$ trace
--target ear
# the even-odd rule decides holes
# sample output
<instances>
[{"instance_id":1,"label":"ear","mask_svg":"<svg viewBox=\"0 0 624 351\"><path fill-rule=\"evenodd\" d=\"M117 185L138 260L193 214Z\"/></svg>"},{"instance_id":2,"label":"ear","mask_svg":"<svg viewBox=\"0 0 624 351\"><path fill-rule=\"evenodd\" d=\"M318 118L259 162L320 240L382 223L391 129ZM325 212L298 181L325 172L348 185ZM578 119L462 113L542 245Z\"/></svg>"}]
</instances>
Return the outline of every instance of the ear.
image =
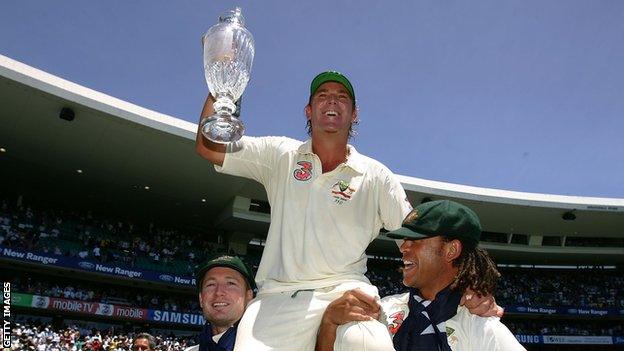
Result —
<instances>
[{"instance_id":1,"label":"ear","mask_svg":"<svg viewBox=\"0 0 624 351\"><path fill-rule=\"evenodd\" d=\"M201 292L198 293L199 297L200 309L203 304L203 301Z\"/></svg>"},{"instance_id":2,"label":"ear","mask_svg":"<svg viewBox=\"0 0 624 351\"><path fill-rule=\"evenodd\" d=\"M246 292L246 303L249 303L253 298L253 290L251 289L247 289Z\"/></svg>"},{"instance_id":3,"label":"ear","mask_svg":"<svg viewBox=\"0 0 624 351\"><path fill-rule=\"evenodd\" d=\"M352 114L352 118L351 122L353 123L357 121L358 114L358 110L357 106L355 107L354 108Z\"/></svg>"},{"instance_id":4,"label":"ear","mask_svg":"<svg viewBox=\"0 0 624 351\"><path fill-rule=\"evenodd\" d=\"M460 256L463 247L460 241L456 239L455 239L446 244L447 246L446 255L445 259L449 262L451 262Z\"/></svg>"},{"instance_id":5,"label":"ear","mask_svg":"<svg viewBox=\"0 0 624 351\"><path fill-rule=\"evenodd\" d=\"M308 105L306 105L304 109L306 117L306 120L310 120L311 116L311 107L309 103Z\"/></svg>"}]
</instances>

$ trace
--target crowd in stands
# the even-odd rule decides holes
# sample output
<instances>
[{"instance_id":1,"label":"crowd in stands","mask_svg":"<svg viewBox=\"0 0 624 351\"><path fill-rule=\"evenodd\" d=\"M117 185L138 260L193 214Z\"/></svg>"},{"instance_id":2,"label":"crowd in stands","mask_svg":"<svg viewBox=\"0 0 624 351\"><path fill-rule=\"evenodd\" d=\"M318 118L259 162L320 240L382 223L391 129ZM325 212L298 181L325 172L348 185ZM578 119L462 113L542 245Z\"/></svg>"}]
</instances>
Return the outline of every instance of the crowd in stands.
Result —
<instances>
[{"instance_id":1,"label":"crowd in stands","mask_svg":"<svg viewBox=\"0 0 624 351\"><path fill-rule=\"evenodd\" d=\"M569 293L578 302L585 301L583 306L599 308L620 307L624 301L619 297L619 303L604 306L600 303L584 300L589 296L595 296L597 301L602 301L602 296L614 289L616 296L622 292L622 277L616 272L607 272L603 271L584 274L566 271L542 271L536 275L524 270L502 271L506 278L502 280L501 286L496 294L497 302L503 306L520 305L564 306L571 303L571 299L555 298ZM193 313L199 313L200 309L195 294L191 293L174 295L168 292L125 287L121 289L117 286L103 284L81 283L75 280L62 279L42 275L22 274L16 271L9 271L8 277L12 284L13 291L30 294L94 302L108 303L135 307ZM529 323L513 324L518 326L519 334L526 333L533 334L547 331L551 334L570 335L622 335L622 328L606 328L602 326L593 327L587 323L556 323L546 326L542 320ZM395 282L400 281L400 272L396 263L395 269L376 268L368 272L367 276L379 289L381 296L404 292L405 288ZM580 290L573 289L574 286L581 287L583 291L595 295L583 295ZM602 284L607 288L603 290L595 289ZM587 334L595 331L600 334ZM532 299L525 298L533 295ZM381 262L377 261L375 267Z\"/></svg>"},{"instance_id":2,"label":"crowd in stands","mask_svg":"<svg viewBox=\"0 0 624 351\"><path fill-rule=\"evenodd\" d=\"M82 282L75 280L62 279L40 275L24 274L17 272L7 272L8 279L11 283L12 291L21 293L89 302L95 302L134 307L189 313L200 313L200 308L196 294L183 295L151 289L139 289L128 287L122 289L118 286L89 282Z\"/></svg>"},{"instance_id":3,"label":"crowd in stands","mask_svg":"<svg viewBox=\"0 0 624 351\"><path fill-rule=\"evenodd\" d=\"M399 261L379 260L375 260L369 259L368 270L365 274L371 282L373 284L377 287L381 297L402 293L408 290L406 288L402 283L402 275Z\"/></svg>"},{"instance_id":4,"label":"crowd in stands","mask_svg":"<svg viewBox=\"0 0 624 351\"><path fill-rule=\"evenodd\" d=\"M14 323L11 331L12 339L11 350L20 351L36 351L40 350L51 351L78 351L82 350L101 351L113 351L130 350L133 340L139 333L135 331L127 332L115 328L106 329L89 328L75 324L69 326L56 328L49 324L29 321L28 323ZM585 322L567 321L563 324L559 321L538 320L532 321L512 321L506 320L506 325L517 335L538 335L597 336L620 336L624 333L622 326L616 323L600 322L589 323ZM156 337L157 351L180 351L197 343L197 333L185 333L186 336L167 334L151 333Z\"/></svg>"},{"instance_id":5,"label":"crowd in stands","mask_svg":"<svg viewBox=\"0 0 624 351\"><path fill-rule=\"evenodd\" d=\"M495 296L500 305L568 307L605 308L621 309L624 305L624 278L616 271L590 271L580 275L578 271L559 271L543 270L537 275L525 270L505 270ZM107 303L134 307L194 313L198 313L200 309L195 294L190 292L175 294L170 292L126 287L119 290L119 286L97 283L84 282L41 275L25 274L15 271L8 271L7 276L12 283L13 291L29 294L93 302ZM372 283L378 287L380 295L385 296L406 291L401 283L401 274L397 263L394 269L374 268L366 273Z\"/></svg>"},{"instance_id":6,"label":"crowd in stands","mask_svg":"<svg viewBox=\"0 0 624 351\"><path fill-rule=\"evenodd\" d=\"M97 351L126 351L131 349L134 338L138 333L123 333L112 330L105 330L87 329L74 325L57 329L48 324L32 324L15 324L12 329L12 341L10 350L21 351L78 351L82 350ZM195 345L194 337L177 337L173 335L155 335L158 351L181 351L190 346Z\"/></svg>"},{"instance_id":7,"label":"crowd in stands","mask_svg":"<svg viewBox=\"0 0 624 351\"><path fill-rule=\"evenodd\" d=\"M496 297L504 305L543 306L576 307L580 306L600 309L613 308L619 309L624 308L624 276L620 270L589 269L579 270L539 270L537 275L536 270L518 269L502 270L502 277L499 282Z\"/></svg>"},{"instance_id":8,"label":"crowd in stands","mask_svg":"<svg viewBox=\"0 0 624 351\"><path fill-rule=\"evenodd\" d=\"M0 205L0 245L52 254L68 256L105 263L117 263L132 267L164 271L179 274L192 275L195 265L207 257L224 250L224 245L214 242L216 236L205 233L185 233L172 229L158 227L151 223L141 225L128 221L107 219L96 216L90 212L82 213L71 211L35 211L32 207L10 206L5 198Z\"/></svg>"},{"instance_id":9,"label":"crowd in stands","mask_svg":"<svg viewBox=\"0 0 624 351\"><path fill-rule=\"evenodd\" d=\"M196 265L208 256L225 250L225 246L207 239L217 237L201 233L185 233L179 230L158 227L152 223L140 224L129 221L108 219L88 212L81 213L67 210L37 210L27 206L11 206L6 199L0 200L0 245L8 247L65 255L103 262L116 262L127 266L181 274L192 275ZM504 269L495 295L500 305L545 306L559 307L624 308L624 274L619 270L540 270L538 275L534 271L523 269ZM73 283L44 286L42 282L24 280L19 282L27 290L51 296L69 295L77 299L85 299L105 301L112 296L126 300L131 306L187 311L198 311L195 298L172 300L167 297L127 290L122 293L118 290L106 289L92 290L91 286L78 286ZM400 261L370 259L368 277L378 287L381 297L406 291L401 282ZM257 269L258 257L251 255L245 258Z\"/></svg>"},{"instance_id":10,"label":"crowd in stands","mask_svg":"<svg viewBox=\"0 0 624 351\"><path fill-rule=\"evenodd\" d=\"M624 336L624 328L621 323L614 321L605 321L595 322L597 321L551 320L540 319L538 320L504 320L505 325L517 335L555 335L578 336Z\"/></svg>"},{"instance_id":11,"label":"crowd in stands","mask_svg":"<svg viewBox=\"0 0 624 351\"><path fill-rule=\"evenodd\" d=\"M498 303L503 306L511 305L534 306L570 307L607 308L624 308L624 275L621 270L589 269L567 269L545 270L515 269L500 269L501 275L495 295ZM367 275L371 282L378 287L381 296L400 293L406 291L401 283L400 262L387 260L369 260L369 271Z\"/></svg>"}]
</instances>

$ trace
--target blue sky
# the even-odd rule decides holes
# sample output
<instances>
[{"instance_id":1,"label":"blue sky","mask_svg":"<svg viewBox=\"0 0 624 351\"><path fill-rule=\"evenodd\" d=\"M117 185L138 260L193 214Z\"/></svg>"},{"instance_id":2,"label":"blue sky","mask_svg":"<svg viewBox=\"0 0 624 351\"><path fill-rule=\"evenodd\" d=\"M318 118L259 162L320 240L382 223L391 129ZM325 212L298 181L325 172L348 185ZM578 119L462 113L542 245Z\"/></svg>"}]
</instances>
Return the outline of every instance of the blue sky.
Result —
<instances>
[{"instance_id":1,"label":"blue sky","mask_svg":"<svg viewBox=\"0 0 624 351\"><path fill-rule=\"evenodd\" d=\"M207 89L203 76L200 38L224 10L240 5L257 46L250 82L244 95L242 116L249 135L283 135L301 139L306 138L303 108L307 100L310 79L320 72L331 68L345 73L354 84L360 110L359 135L352 141L359 151L381 161L398 174L461 184L530 192L624 198L624 0L413 1L192 1L79 1L75 0L53 1L6 0L0 8L0 53L58 76L132 103L196 123Z\"/></svg>"}]
</instances>

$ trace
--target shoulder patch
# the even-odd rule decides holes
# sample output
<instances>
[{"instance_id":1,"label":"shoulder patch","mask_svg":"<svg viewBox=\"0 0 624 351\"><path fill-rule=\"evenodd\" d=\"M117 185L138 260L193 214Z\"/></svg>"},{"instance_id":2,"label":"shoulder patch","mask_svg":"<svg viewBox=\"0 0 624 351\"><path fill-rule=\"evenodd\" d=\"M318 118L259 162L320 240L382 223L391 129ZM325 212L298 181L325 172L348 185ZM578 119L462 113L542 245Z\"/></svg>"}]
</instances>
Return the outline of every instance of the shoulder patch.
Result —
<instances>
[{"instance_id":1,"label":"shoulder patch","mask_svg":"<svg viewBox=\"0 0 624 351\"><path fill-rule=\"evenodd\" d=\"M296 164L301 167L294 170L293 175L296 180L302 181L306 181L312 178L312 173L313 167L311 162L307 161L300 161Z\"/></svg>"}]
</instances>

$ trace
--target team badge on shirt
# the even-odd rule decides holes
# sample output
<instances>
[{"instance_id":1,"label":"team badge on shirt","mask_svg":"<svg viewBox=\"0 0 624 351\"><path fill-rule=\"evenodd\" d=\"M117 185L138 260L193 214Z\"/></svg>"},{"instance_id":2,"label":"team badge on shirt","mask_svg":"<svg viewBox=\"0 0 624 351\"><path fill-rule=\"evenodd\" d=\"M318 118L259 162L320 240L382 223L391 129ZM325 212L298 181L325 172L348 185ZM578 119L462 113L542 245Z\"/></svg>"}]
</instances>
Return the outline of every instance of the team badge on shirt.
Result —
<instances>
[{"instance_id":1,"label":"team badge on shirt","mask_svg":"<svg viewBox=\"0 0 624 351\"><path fill-rule=\"evenodd\" d=\"M455 331L453 328L446 326L446 331L447 339L449 346L456 346L459 340L457 336L458 335L453 335Z\"/></svg>"},{"instance_id":2,"label":"team badge on shirt","mask_svg":"<svg viewBox=\"0 0 624 351\"><path fill-rule=\"evenodd\" d=\"M356 189L351 188L347 182L341 180L333 185L331 189L331 193L335 203L341 204L351 199L352 196Z\"/></svg>"},{"instance_id":3,"label":"team badge on shirt","mask_svg":"<svg viewBox=\"0 0 624 351\"><path fill-rule=\"evenodd\" d=\"M296 163L301 167L294 170L293 175L296 180L302 181L306 181L312 178L312 163L307 161L300 161Z\"/></svg>"}]
</instances>

